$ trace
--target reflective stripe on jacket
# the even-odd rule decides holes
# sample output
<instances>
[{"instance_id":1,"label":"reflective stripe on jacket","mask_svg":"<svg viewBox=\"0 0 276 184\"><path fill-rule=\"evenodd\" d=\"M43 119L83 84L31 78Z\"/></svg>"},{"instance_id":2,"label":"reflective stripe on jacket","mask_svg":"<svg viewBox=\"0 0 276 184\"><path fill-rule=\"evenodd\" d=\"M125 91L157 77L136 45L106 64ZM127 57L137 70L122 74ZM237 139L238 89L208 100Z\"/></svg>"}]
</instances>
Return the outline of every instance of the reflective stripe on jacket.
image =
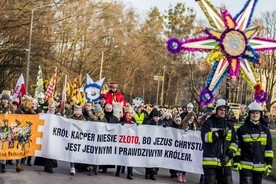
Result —
<instances>
[{"instance_id":1,"label":"reflective stripe on jacket","mask_svg":"<svg viewBox=\"0 0 276 184\"><path fill-rule=\"evenodd\" d=\"M144 124L143 123L145 119L145 114L143 113L139 114L137 113L136 112L134 117L138 125Z\"/></svg>"},{"instance_id":2,"label":"reflective stripe on jacket","mask_svg":"<svg viewBox=\"0 0 276 184\"><path fill-rule=\"evenodd\" d=\"M237 151L238 147L236 140L236 136L235 131L231 123L226 121L224 118L219 118L215 115L213 115L203 123L201 130L201 136L203 143L203 167L220 167L221 165L221 161L225 155L223 154L231 150L235 153ZM226 131L226 133L225 137L221 138L216 139L215 140L213 135L216 130L222 130ZM231 166L231 161L225 165L227 166Z\"/></svg>"},{"instance_id":3,"label":"reflective stripe on jacket","mask_svg":"<svg viewBox=\"0 0 276 184\"><path fill-rule=\"evenodd\" d=\"M234 161L235 162L240 163L242 169L264 172L265 170L265 165L271 165L274 157L272 147L272 141L271 134L268 128L266 127L261 123L262 119L261 119L260 123L256 125L251 122L249 116L245 121L245 122L242 126L238 128L237 132L238 142L238 149L235 156Z\"/></svg>"}]
</instances>

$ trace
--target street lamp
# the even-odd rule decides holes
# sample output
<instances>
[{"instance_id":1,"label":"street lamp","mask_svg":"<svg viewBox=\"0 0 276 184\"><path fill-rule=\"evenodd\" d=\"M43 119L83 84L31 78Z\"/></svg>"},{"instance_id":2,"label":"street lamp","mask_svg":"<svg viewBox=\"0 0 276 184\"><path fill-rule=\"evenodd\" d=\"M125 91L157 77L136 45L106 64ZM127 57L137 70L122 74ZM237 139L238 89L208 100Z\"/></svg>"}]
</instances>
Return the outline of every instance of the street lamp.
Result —
<instances>
[{"instance_id":1,"label":"street lamp","mask_svg":"<svg viewBox=\"0 0 276 184\"><path fill-rule=\"evenodd\" d=\"M103 79L102 78L103 67L104 59L104 53L106 48L105 48L108 44L109 40L107 39L110 39L110 36L108 35L104 36L102 38L105 42L105 46L103 50L102 49L101 58L100 69L99 80Z\"/></svg>"},{"instance_id":2,"label":"street lamp","mask_svg":"<svg viewBox=\"0 0 276 184\"><path fill-rule=\"evenodd\" d=\"M52 4L48 4L36 7L31 10L30 25L29 33L28 48L26 49L27 53L27 59L26 76L26 87L28 92L29 83L28 85L29 81L30 60L31 48L32 37L33 23L33 19L34 11L38 9L45 8L43 7L48 7L56 5L56 3L50 3Z\"/></svg>"}]
</instances>

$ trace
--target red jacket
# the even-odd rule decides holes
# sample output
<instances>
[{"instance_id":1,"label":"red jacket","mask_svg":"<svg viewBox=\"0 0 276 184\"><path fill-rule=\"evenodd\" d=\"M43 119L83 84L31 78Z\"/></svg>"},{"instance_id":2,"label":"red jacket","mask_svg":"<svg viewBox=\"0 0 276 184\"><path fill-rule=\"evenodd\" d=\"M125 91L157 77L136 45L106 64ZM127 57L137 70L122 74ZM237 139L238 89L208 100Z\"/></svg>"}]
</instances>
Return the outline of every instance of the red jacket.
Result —
<instances>
[{"instance_id":1,"label":"red jacket","mask_svg":"<svg viewBox=\"0 0 276 184\"><path fill-rule=\"evenodd\" d=\"M112 91L108 91L106 94L106 104L113 104L113 102L123 102L123 106L126 107L126 102L123 96L120 92L117 91L113 93Z\"/></svg>"}]
</instances>

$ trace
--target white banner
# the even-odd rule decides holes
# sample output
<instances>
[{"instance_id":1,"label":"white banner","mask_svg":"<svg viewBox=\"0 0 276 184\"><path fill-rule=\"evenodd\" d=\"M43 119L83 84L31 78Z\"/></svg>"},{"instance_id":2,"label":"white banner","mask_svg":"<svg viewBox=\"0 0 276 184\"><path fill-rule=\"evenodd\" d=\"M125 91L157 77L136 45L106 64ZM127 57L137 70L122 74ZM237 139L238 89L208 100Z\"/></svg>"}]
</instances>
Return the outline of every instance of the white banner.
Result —
<instances>
[{"instance_id":1,"label":"white banner","mask_svg":"<svg viewBox=\"0 0 276 184\"><path fill-rule=\"evenodd\" d=\"M69 162L82 163L101 165L119 165L139 167L156 167L172 169L194 173L203 173L202 168L202 143L199 131L184 132L186 131L168 127L144 125L131 125L111 124L99 122L83 121L69 119L59 116L47 114L43 114L39 117L45 120L43 130L43 138L39 141L42 145L41 151L36 152L36 156L41 156Z\"/></svg>"}]
</instances>

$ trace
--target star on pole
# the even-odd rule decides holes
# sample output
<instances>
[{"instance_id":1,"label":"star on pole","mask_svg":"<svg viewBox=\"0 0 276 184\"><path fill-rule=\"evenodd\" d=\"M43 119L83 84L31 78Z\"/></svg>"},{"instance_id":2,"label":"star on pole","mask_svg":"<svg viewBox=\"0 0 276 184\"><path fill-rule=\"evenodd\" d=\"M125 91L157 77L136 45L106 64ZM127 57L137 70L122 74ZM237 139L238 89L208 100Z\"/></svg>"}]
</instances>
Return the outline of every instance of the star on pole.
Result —
<instances>
[{"instance_id":1,"label":"star on pole","mask_svg":"<svg viewBox=\"0 0 276 184\"><path fill-rule=\"evenodd\" d=\"M176 38L171 38L167 43L167 49L173 54L178 54L183 51L197 52L195 51L204 52L210 52L205 60L207 62L213 62L213 68L210 74L205 87L201 92L200 99L203 105L207 105L213 102L214 98L214 93L221 83L227 74L229 74L231 80L234 81L238 78L240 68L244 74L243 76L250 83L251 83L255 90L255 100L258 102L265 102L268 97L268 93L261 89L261 85L257 82L253 67L253 63L258 63L260 57L257 52L276 49L276 41L274 40L264 38L254 37L258 31L258 27L250 27L251 17L257 2L257 0L249 0L241 11L233 18L225 8L221 9L220 14L208 0L198 0L199 3L210 23L213 28L206 28L205 32L207 36L189 39L182 41Z\"/></svg>"}]
</instances>

